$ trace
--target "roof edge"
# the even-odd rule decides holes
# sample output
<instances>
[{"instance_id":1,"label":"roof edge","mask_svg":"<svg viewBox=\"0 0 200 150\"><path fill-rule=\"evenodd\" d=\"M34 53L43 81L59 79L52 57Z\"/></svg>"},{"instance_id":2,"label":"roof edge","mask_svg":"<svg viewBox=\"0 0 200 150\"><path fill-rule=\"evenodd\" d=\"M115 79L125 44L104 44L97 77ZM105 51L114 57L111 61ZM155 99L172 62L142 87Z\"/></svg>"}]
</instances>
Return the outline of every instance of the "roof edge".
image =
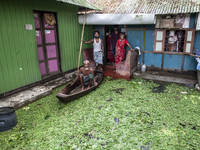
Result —
<instances>
[{"instance_id":1,"label":"roof edge","mask_svg":"<svg viewBox=\"0 0 200 150\"><path fill-rule=\"evenodd\" d=\"M88 8L98 10L102 10L93 4L85 0L55 0L57 1L67 3L78 6L80 6Z\"/></svg>"}]
</instances>

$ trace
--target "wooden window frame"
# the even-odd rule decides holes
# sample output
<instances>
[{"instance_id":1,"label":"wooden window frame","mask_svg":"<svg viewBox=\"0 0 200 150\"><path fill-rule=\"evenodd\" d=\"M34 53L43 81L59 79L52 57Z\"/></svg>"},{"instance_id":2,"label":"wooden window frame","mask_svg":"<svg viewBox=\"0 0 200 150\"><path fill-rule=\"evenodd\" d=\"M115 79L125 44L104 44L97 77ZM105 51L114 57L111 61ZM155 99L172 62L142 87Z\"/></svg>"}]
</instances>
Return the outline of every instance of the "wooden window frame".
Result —
<instances>
[{"instance_id":1,"label":"wooden window frame","mask_svg":"<svg viewBox=\"0 0 200 150\"><path fill-rule=\"evenodd\" d=\"M194 40L195 34L195 29L183 29L181 30L185 30L185 34L184 45L183 52L176 52L164 51L165 46L166 34L166 30L178 30L176 29L155 29L155 33L154 46L154 53L159 53L174 54L191 54L193 51ZM159 31L163 31L163 37L162 39L164 40L156 40L157 38L157 32ZM156 42L162 42L162 50L160 51L156 51ZM187 41L188 31L192 31L192 37L191 41ZM191 43L191 45L190 52L186 52L186 43Z\"/></svg>"},{"instance_id":2,"label":"wooden window frame","mask_svg":"<svg viewBox=\"0 0 200 150\"><path fill-rule=\"evenodd\" d=\"M184 42L184 48L183 53L186 54L192 54L193 50L194 41L195 33L195 29L187 29L185 30L186 34ZM192 31L192 37L191 41L187 41L188 33L188 31ZM191 43L190 52L186 52L186 45L187 43Z\"/></svg>"},{"instance_id":3,"label":"wooden window frame","mask_svg":"<svg viewBox=\"0 0 200 150\"><path fill-rule=\"evenodd\" d=\"M155 33L154 46L154 52L157 53L163 53L164 51L165 38L164 38L166 35L166 30L164 29L155 29ZM162 47L161 51L156 51L156 42L162 42ZM157 32L159 31L163 31L163 35L162 40L156 40L157 38Z\"/></svg>"}]
</instances>

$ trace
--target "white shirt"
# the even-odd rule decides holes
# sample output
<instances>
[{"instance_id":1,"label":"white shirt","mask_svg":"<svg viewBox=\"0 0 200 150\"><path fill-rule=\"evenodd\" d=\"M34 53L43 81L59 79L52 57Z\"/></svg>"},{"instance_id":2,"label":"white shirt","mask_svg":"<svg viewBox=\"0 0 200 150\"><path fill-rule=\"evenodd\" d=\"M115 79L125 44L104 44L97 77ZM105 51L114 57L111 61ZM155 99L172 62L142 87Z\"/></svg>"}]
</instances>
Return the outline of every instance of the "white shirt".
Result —
<instances>
[{"instance_id":1,"label":"white shirt","mask_svg":"<svg viewBox=\"0 0 200 150\"><path fill-rule=\"evenodd\" d=\"M96 43L96 39L94 37L93 50L94 52L98 52L102 50L101 47L101 39L99 37L99 43Z\"/></svg>"}]
</instances>

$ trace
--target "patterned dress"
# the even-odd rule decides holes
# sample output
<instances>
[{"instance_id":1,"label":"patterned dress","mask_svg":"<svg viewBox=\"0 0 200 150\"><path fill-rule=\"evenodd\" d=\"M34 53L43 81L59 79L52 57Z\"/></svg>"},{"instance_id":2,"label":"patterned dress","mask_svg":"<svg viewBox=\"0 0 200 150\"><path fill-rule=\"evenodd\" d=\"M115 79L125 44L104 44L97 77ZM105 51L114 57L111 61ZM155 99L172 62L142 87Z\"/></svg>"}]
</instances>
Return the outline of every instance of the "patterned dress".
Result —
<instances>
[{"instance_id":1,"label":"patterned dress","mask_svg":"<svg viewBox=\"0 0 200 150\"><path fill-rule=\"evenodd\" d=\"M111 37L108 36L107 39L107 59L111 60L110 61L110 62L114 62L114 56L112 55L111 42Z\"/></svg>"},{"instance_id":2,"label":"patterned dress","mask_svg":"<svg viewBox=\"0 0 200 150\"><path fill-rule=\"evenodd\" d=\"M117 42L116 56L115 61L115 66L116 68L116 64L124 60L125 56L125 51L124 46L128 43L126 39L121 40L120 38Z\"/></svg>"}]
</instances>

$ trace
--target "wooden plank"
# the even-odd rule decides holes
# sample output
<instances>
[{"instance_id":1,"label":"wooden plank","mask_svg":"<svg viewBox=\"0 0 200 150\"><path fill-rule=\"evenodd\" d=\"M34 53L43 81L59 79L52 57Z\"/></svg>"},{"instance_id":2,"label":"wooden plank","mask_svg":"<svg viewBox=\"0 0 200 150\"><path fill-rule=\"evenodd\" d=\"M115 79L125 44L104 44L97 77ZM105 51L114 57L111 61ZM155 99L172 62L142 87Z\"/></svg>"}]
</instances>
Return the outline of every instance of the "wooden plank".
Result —
<instances>
[{"instance_id":1,"label":"wooden plank","mask_svg":"<svg viewBox=\"0 0 200 150\"><path fill-rule=\"evenodd\" d=\"M107 54L106 56L107 52L106 43L107 42L106 37L105 25L103 25L103 40L104 44L103 42L104 47L104 51L103 64L107 63L106 62L106 58Z\"/></svg>"},{"instance_id":2,"label":"wooden plank","mask_svg":"<svg viewBox=\"0 0 200 150\"><path fill-rule=\"evenodd\" d=\"M174 19L161 19L161 28L174 28Z\"/></svg>"},{"instance_id":3,"label":"wooden plank","mask_svg":"<svg viewBox=\"0 0 200 150\"><path fill-rule=\"evenodd\" d=\"M146 30L144 28L143 33L143 52L145 48L145 38Z\"/></svg>"},{"instance_id":4,"label":"wooden plank","mask_svg":"<svg viewBox=\"0 0 200 150\"><path fill-rule=\"evenodd\" d=\"M163 69L164 59L164 54L162 52L162 56L161 65L161 69Z\"/></svg>"},{"instance_id":5,"label":"wooden plank","mask_svg":"<svg viewBox=\"0 0 200 150\"><path fill-rule=\"evenodd\" d=\"M143 33L143 50L142 51L146 50L145 49L145 38L146 30L144 28ZM144 57L145 53L143 53L142 60L143 65L144 63Z\"/></svg>"},{"instance_id":6,"label":"wooden plank","mask_svg":"<svg viewBox=\"0 0 200 150\"><path fill-rule=\"evenodd\" d=\"M183 70L184 65L184 61L185 55L182 56L182 61L181 70Z\"/></svg>"},{"instance_id":7,"label":"wooden plank","mask_svg":"<svg viewBox=\"0 0 200 150\"><path fill-rule=\"evenodd\" d=\"M144 50L146 51L140 51L144 53L148 53L161 54L167 54L180 55L184 55L184 53L182 52L166 52L168 51L164 52L160 52L148 51Z\"/></svg>"},{"instance_id":8,"label":"wooden plank","mask_svg":"<svg viewBox=\"0 0 200 150\"><path fill-rule=\"evenodd\" d=\"M130 30L144 30L144 28L139 28L131 29L127 28L128 32Z\"/></svg>"},{"instance_id":9,"label":"wooden plank","mask_svg":"<svg viewBox=\"0 0 200 150\"><path fill-rule=\"evenodd\" d=\"M75 89L70 92L70 94L72 94L80 91L82 87L82 85L79 86L75 88Z\"/></svg>"}]
</instances>

